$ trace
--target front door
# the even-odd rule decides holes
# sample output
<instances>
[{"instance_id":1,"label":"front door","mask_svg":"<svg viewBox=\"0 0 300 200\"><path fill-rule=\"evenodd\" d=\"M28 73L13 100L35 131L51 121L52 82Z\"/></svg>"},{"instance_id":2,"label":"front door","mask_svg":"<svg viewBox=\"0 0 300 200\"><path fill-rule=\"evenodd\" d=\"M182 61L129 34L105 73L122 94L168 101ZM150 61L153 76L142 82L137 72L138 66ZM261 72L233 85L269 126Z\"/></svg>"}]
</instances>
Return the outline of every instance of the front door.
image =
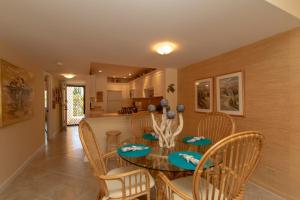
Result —
<instances>
[{"instance_id":1,"label":"front door","mask_svg":"<svg viewBox=\"0 0 300 200\"><path fill-rule=\"evenodd\" d=\"M78 125L80 121L84 118L85 112L85 88L84 86L80 86L68 85L67 88L67 125Z\"/></svg>"}]
</instances>

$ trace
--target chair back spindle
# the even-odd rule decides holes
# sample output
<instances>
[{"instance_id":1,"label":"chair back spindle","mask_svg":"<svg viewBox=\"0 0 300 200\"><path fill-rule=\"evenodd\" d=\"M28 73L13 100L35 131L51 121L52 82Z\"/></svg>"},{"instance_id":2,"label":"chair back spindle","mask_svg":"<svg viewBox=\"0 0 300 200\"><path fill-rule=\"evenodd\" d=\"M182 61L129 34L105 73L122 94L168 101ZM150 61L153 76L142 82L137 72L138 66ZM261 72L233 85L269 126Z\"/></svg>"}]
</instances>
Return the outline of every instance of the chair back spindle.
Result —
<instances>
[{"instance_id":1,"label":"chair back spindle","mask_svg":"<svg viewBox=\"0 0 300 200\"><path fill-rule=\"evenodd\" d=\"M84 120L80 120L82 121L79 124L79 133L81 142L85 153L93 170L93 171L96 176L108 174L107 173L106 165L103 158L104 153L99 148L92 130L88 123ZM100 183L101 187L100 188L100 193L105 194L107 193L107 189L106 184L102 179L97 179Z\"/></svg>"},{"instance_id":2,"label":"chair back spindle","mask_svg":"<svg viewBox=\"0 0 300 200\"><path fill-rule=\"evenodd\" d=\"M136 113L132 114L131 119L131 129L134 136L134 137L138 138L142 137L142 133L144 132L148 132L153 131L153 124L151 116L149 112L145 111L143 111ZM158 116L156 115L155 117L158 122L160 122L160 120Z\"/></svg>"},{"instance_id":3,"label":"chair back spindle","mask_svg":"<svg viewBox=\"0 0 300 200\"><path fill-rule=\"evenodd\" d=\"M211 139L213 144L214 144L224 138L234 133L235 133L235 123L233 119L228 115L224 113L214 112L213 113L209 113L202 116L199 122L198 127L198 136L203 136L208 138Z\"/></svg>"},{"instance_id":4,"label":"chair back spindle","mask_svg":"<svg viewBox=\"0 0 300 200\"><path fill-rule=\"evenodd\" d=\"M194 173L193 182L193 193L194 199L201 200L205 200L216 199L220 200L239 199L243 196L245 183L256 167L261 157L262 149L264 138L260 133L252 131L247 131L229 136L220 141L209 149L204 155L200 161ZM212 166L210 167L205 169L205 166Z\"/></svg>"}]
</instances>

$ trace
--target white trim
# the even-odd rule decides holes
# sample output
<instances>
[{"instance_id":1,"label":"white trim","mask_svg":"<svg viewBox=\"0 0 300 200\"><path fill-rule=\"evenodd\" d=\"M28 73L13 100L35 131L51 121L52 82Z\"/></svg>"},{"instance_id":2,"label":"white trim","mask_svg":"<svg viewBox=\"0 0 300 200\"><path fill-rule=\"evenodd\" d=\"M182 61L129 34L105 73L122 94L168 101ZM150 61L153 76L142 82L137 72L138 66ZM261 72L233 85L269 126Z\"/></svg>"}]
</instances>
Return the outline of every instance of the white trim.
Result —
<instances>
[{"instance_id":1,"label":"white trim","mask_svg":"<svg viewBox=\"0 0 300 200\"><path fill-rule=\"evenodd\" d=\"M43 144L31 155L21 164L21 166L16 169L13 174L3 181L0 185L0 193L2 193L15 179L15 177L16 179L30 163L38 153L44 149L45 145L46 144Z\"/></svg>"},{"instance_id":2,"label":"white trim","mask_svg":"<svg viewBox=\"0 0 300 200\"><path fill-rule=\"evenodd\" d=\"M57 134L61 132L61 130L57 131L56 131L52 133L48 133L48 139L54 139L57 135Z\"/></svg>"},{"instance_id":3,"label":"white trim","mask_svg":"<svg viewBox=\"0 0 300 200\"><path fill-rule=\"evenodd\" d=\"M52 105L52 80L53 76L49 73L48 72L44 72L44 79L47 78L47 82L46 80L47 86L47 108L48 112L46 113L47 117L47 122L46 120L47 126L47 140L48 138L49 140L52 127L51 128L52 124L51 113L53 112ZM44 115L45 117L45 114Z\"/></svg>"},{"instance_id":4,"label":"white trim","mask_svg":"<svg viewBox=\"0 0 300 200\"><path fill-rule=\"evenodd\" d=\"M262 186L261 186L256 183L252 181L249 181L248 184L251 184L267 193L268 193L273 196L278 197L276 198L283 200L287 200L285 198L267 189Z\"/></svg>"},{"instance_id":5,"label":"white trim","mask_svg":"<svg viewBox=\"0 0 300 200\"><path fill-rule=\"evenodd\" d=\"M50 138L48 139L53 139L60 133L62 133L60 132L64 130L64 129L62 126L59 130L52 132L54 133L49 133L48 137Z\"/></svg>"}]
</instances>

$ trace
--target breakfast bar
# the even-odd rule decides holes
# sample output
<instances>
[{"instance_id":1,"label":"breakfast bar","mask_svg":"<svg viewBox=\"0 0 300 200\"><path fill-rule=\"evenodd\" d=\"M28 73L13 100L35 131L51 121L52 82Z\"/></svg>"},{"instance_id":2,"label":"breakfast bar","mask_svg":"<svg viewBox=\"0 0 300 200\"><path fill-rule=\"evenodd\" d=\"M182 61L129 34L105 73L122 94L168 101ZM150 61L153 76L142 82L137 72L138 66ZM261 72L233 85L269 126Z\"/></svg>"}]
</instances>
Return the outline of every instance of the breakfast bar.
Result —
<instances>
[{"instance_id":1,"label":"breakfast bar","mask_svg":"<svg viewBox=\"0 0 300 200\"><path fill-rule=\"evenodd\" d=\"M116 130L121 130L120 141L122 141L130 137L131 125L131 115L127 114L109 113L105 113L107 114L92 114L88 115L85 119L88 123L94 132L99 148L101 148L104 152L106 148L106 133L107 131Z\"/></svg>"}]
</instances>

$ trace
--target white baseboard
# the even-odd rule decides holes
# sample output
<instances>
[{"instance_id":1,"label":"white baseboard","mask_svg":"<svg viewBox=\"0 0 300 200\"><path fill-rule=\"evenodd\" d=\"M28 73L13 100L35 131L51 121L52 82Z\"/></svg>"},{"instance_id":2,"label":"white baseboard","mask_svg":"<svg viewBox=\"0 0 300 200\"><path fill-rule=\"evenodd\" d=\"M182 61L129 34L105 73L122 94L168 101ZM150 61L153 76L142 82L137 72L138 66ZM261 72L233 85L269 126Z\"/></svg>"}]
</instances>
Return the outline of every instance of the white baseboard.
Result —
<instances>
[{"instance_id":1,"label":"white baseboard","mask_svg":"<svg viewBox=\"0 0 300 200\"><path fill-rule=\"evenodd\" d=\"M275 199L286 200L285 198L273 192L262 186L261 186L258 184L252 181L249 181L248 183L253 185L261 190L262 190L267 193L271 194L273 196L277 198Z\"/></svg>"},{"instance_id":2,"label":"white baseboard","mask_svg":"<svg viewBox=\"0 0 300 200\"><path fill-rule=\"evenodd\" d=\"M48 139L50 139L50 140L55 138L58 133L58 131L54 132L50 134L49 133Z\"/></svg>"},{"instance_id":3,"label":"white baseboard","mask_svg":"<svg viewBox=\"0 0 300 200\"><path fill-rule=\"evenodd\" d=\"M58 130L53 132L54 133L49 134L48 139L54 139L58 134L64 130L62 127Z\"/></svg>"},{"instance_id":4,"label":"white baseboard","mask_svg":"<svg viewBox=\"0 0 300 200\"><path fill-rule=\"evenodd\" d=\"M14 181L17 176L21 174L23 170L27 167L36 155L44 148L45 144L42 145L31 155L24 161L20 167L16 169L14 173L0 184L0 193L1 193Z\"/></svg>"},{"instance_id":5,"label":"white baseboard","mask_svg":"<svg viewBox=\"0 0 300 200\"><path fill-rule=\"evenodd\" d=\"M60 131L56 131L52 132L52 133L48 135L48 139L50 139L50 140L55 138Z\"/></svg>"}]
</instances>

